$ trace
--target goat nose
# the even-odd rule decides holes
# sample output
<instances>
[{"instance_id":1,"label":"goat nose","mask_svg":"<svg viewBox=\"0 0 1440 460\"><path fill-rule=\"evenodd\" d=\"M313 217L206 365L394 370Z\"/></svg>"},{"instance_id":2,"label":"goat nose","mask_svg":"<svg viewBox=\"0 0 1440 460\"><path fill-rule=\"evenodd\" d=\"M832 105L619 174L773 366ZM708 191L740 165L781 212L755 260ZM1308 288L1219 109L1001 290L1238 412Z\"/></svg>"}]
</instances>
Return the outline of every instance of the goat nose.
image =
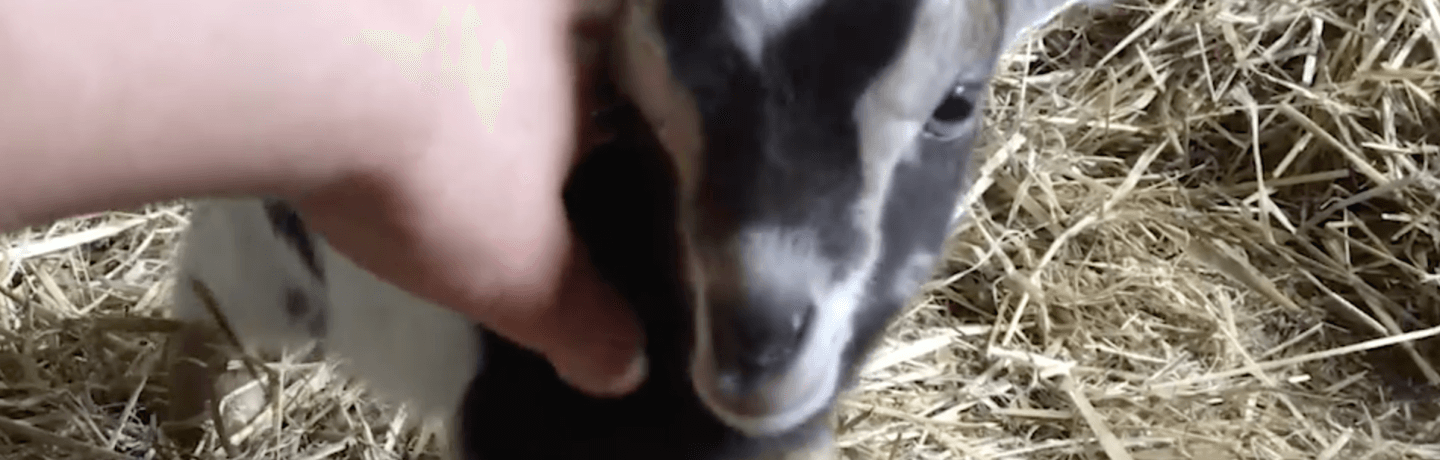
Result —
<instances>
[{"instance_id":1,"label":"goat nose","mask_svg":"<svg viewBox=\"0 0 1440 460\"><path fill-rule=\"evenodd\" d=\"M711 337L713 341L716 367L716 388L730 397L744 399L776 377L785 373L793 364L808 330L814 310L807 302L787 305L765 304L754 305L720 305L712 311Z\"/></svg>"}]
</instances>

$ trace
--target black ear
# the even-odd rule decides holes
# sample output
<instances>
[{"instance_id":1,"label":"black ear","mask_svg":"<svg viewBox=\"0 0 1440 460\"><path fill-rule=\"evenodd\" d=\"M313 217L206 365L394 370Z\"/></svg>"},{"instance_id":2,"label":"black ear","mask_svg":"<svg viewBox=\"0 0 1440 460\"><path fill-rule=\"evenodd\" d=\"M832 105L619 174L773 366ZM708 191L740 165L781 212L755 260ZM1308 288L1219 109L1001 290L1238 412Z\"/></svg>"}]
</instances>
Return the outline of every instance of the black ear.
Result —
<instances>
[{"instance_id":1,"label":"black ear","mask_svg":"<svg viewBox=\"0 0 1440 460\"><path fill-rule=\"evenodd\" d=\"M677 180L674 168L637 110L628 104L609 108L602 123L616 135L613 139L587 153L571 174L564 192L565 206L573 229L602 275L628 298L645 304L659 299L643 299L653 296L657 285L680 282L674 276L679 269L678 232L676 212Z\"/></svg>"}]
</instances>

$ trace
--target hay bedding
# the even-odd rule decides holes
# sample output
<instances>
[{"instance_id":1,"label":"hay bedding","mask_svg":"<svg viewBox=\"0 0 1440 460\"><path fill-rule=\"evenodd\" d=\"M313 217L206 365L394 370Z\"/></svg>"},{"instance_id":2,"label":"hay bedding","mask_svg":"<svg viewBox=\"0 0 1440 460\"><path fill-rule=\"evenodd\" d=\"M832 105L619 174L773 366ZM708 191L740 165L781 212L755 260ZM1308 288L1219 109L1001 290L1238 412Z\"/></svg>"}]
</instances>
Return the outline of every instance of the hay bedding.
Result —
<instances>
[{"instance_id":1,"label":"hay bedding","mask_svg":"<svg viewBox=\"0 0 1440 460\"><path fill-rule=\"evenodd\" d=\"M1438 407L1440 354L1440 242L1440 3L1435 0L1348 0L1238 1L1130 0L1108 10L1067 14L1012 52L993 89L989 126L970 221L958 230L947 264L881 346L853 397L841 405L842 444L849 458L1379 459L1440 457ZM175 458L181 455L159 440L156 414L167 399L156 364L169 322L161 318L171 286L167 264L186 211L184 204L162 204L133 211L79 217L9 235L0 302L0 456L7 458ZM239 386L226 404L230 419L231 456L212 434L197 458L413 458L431 455L439 445L427 429L335 374L332 364L271 361L280 396L266 405L258 385Z\"/></svg>"}]
</instances>

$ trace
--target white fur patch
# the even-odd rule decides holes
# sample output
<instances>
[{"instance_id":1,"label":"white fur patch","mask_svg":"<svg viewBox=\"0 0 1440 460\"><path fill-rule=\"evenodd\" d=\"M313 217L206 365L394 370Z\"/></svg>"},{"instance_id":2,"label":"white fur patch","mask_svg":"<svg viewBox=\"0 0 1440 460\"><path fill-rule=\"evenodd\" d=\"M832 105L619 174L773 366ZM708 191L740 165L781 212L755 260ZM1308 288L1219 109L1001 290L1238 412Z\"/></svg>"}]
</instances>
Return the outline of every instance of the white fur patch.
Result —
<instances>
[{"instance_id":1,"label":"white fur patch","mask_svg":"<svg viewBox=\"0 0 1440 460\"><path fill-rule=\"evenodd\" d=\"M354 374L382 394L414 404L427 415L454 416L472 377L477 373L480 345L472 323L459 314L424 301L374 277L335 252L321 240L314 240L328 280L323 284L311 274L291 245L274 232L258 199L224 200L205 201L194 210L178 262L178 279L195 278L211 289L219 308L242 342L263 349L299 346L315 339L325 339L328 351L347 361ZM311 337L306 325L294 323L284 304L286 289L300 287L315 308L326 310L327 337ZM209 321L210 314L183 282L176 290L176 315L182 319Z\"/></svg>"},{"instance_id":2,"label":"white fur patch","mask_svg":"<svg viewBox=\"0 0 1440 460\"><path fill-rule=\"evenodd\" d=\"M745 231L742 236L740 254L749 270L746 282L761 289L794 289L805 293L807 300L818 302L826 289L825 280L815 278L833 269L834 263L824 258L818 250L816 233L809 229L764 228Z\"/></svg>"},{"instance_id":3,"label":"white fur patch","mask_svg":"<svg viewBox=\"0 0 1440 460\"><path fill-rule=\"evenodd\" d=\"M322 252L327 269L331 309L330 349L346 361L353 373L379 392L414 404L423 412L438 416L453 416L459 407L470 382L479 370L479 355L481 344L473 322L459 313L434 305L377 278L324 244Z\"/></svg>"},{"instance_id":4,"label":"white fur patch","mask_svg":"<svg viewBox=\"0 0 1440 460\"><path fill-rule=\"evenodd\" d=\"M895 283L892 289L891 296L898 299L908 299L915 295L917 290L934 272L937 259L934 253L922 250L910 255L905 264L895 278Z\"/></svg>"},{"instance_id":5,"label":"white fur patch","mask_svg":"<svg viewBox=\"0 0 1440 460\"><path fill-rule=\"evenodd\" d=\"M750 62L758 66L761 60L765 46L769 40L787 29L797 19L803 16L825 0L727 0L726 4L732 38Z\"/></svg>"},{"instance_id":6,"label":"white fur patch","mask_svg":"<svg viewBox=\"0 0 1440 460\"><path fill-rule=\"evenodd\" d=\"M282 347L296 347L314 340L305 324L295 322L285 308L286 288L297 287L312 303L311 308L328 310L322 285L311 274L300 257L284 239L274 233L259 200L218 199L196 205L176 261L175 315L182 320L210 323L211 314L191 290L187 279L199 280L210 290L229 324L245 345L274 351Z\"/></svg>"}]
</instances>

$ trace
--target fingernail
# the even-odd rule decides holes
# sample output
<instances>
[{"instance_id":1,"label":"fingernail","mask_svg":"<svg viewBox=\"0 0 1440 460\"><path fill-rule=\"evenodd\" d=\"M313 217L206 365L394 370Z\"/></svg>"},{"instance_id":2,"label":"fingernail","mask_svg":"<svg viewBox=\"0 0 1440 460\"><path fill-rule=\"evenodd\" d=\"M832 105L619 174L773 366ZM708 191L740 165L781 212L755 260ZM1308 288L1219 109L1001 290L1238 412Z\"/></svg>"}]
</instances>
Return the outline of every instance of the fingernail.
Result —
<instances>
[{"instance_id":1,"label":"fingernail","mask_svg":"<svg viewBox=\"0 0 1440 460\"><path fill-rule=\"evenodd\" d=\"M594 396L605 397L617 397L625 395L635 390L648 377L648 360L643 351L638 351L632 357L624 372L618 375L596 375L600 372L594 372L593 361L577 366L571 366L569 370L557 368L558 375L568 384ZM579 375L583 373L591 375Z\"/></svg>"}]
</instances>

